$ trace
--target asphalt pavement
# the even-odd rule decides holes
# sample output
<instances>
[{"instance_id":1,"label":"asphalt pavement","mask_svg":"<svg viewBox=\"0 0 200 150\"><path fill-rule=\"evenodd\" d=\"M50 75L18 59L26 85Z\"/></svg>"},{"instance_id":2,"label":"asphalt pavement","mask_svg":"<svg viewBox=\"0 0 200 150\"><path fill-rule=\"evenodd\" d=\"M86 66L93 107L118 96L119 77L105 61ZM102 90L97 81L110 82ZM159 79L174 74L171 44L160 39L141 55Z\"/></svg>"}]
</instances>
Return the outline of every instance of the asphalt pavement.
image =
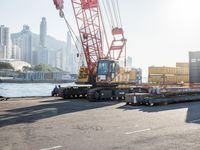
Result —
<instances>
[{"instance_id":1,"label":"asphalt pavement","mask_svg":"<svg viewBox=\"0 0 200 150\"><path fill-rule=\"evenodd\" d=\"M196 150L200 149L200 102L175 104L160 106L155 106L151 107L145 106L129 106L122 102L89 102L83 99L77 100L66 100L56 97L34 97L32 98L17 98L0 102L0 149L3 150L170 150Z\"/></svg>"}]
</instances>

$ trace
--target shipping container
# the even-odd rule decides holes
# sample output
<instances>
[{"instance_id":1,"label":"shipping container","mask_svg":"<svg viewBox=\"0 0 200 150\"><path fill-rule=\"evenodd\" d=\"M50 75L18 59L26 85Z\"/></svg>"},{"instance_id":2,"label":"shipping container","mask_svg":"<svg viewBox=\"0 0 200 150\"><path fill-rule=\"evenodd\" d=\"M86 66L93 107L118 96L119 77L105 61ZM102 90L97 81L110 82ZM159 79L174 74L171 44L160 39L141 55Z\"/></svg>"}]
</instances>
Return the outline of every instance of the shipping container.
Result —
<instances>
[{"instance_id":1,"label":"shipping container","mask_svg":"<svg viewBox=\"0 0 200 150\"><path fill-rule=\"evenodd\" d=\"M189 81L191 84L196 83L198 83L196 84L200 83L200 51L196 51L194 52L189 52Z\"/></svg>"},{"instance_id":2,"label":"shipping container","mask_svg":"<svg viewBox=\"0 0 200 150\"><path fill-rule=\"evenodd\" d=\"M154 67L149 67L149 74L176 74L176 68L174 67L156 67L152 66Z\"/></svg>"},{"instance_id":3,"label":"shipping container","mask_svg":"<svg viewBox=\"0 0 200 150\"><path fill-rule=\"evenodd\" d=\"M173 84L184 83L188 83L189 81L189 68L184 66L186 66L186 64L183 65L183 67L157 67L153 66L149 67L149 73L148 80L150 83L163 84ZM180 64L176 64L179 66L179 65L181 66Z\"/></svg>"},{"instance_id":4,"label":"shipping container","mask_svg":"<svg viewBox=\"0 0 200 150\"><path fill-rule=\"evenodd\" d=\"M189 75L189 68L180 67L176 67L176 73L174 74L179 75Z\"/></svg>"},{"instance_id":5,"label":"shipping container","mask_svg":"<svg viewBox=\"0 0 200 150\"><path fill-rule=\"evenodd\" d=\"M176 67L189 68L189 63L187 62L177 62L176 65Z\"/></svg>"}]
</instances>

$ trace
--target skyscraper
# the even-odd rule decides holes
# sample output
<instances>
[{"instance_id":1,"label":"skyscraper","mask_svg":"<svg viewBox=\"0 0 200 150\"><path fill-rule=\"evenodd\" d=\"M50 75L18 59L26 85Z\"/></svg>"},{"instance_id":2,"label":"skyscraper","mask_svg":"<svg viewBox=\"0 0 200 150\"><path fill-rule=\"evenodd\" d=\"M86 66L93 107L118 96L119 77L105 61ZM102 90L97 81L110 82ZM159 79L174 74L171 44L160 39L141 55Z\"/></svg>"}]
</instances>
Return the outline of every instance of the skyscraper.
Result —
<instances>
[{"instance_id":1,"label":"skyscraper","mask_svg":"<svg viewBox=\"0 0 200 150\"><path fill-rule=\"evenodd\" d=\"M25 25L24 24L23 29L21 32L12 34L11 35L12 44L18 46L21 50L21 57L20 55L21 60L29 63L32 64L32 34L29 28L29 26Z\"/></svg>"},{"instance_id":2,"label":"skyscraper","mask_svg":"<svg viewBox=\"0 0 200 150\"><path fill-rule=\"evenodd\" d=\"M10 52L11 54L9 47L9 28L4 26L5 25L1 25L0 28L0 58L6 59L7 57L7 59L10 58Z\"/></svg>"},{"instance_id":3,"label":"skyscraper","mask_svg":"<svg viewBox=\"0 0 200 150\"><path fill-rule=\"evenodd\" d=\"M41 22L40 25L40 40L39 44L38 59L38 64L47 64L45 65L49 64L49 52L46 46L47 29L47 24L46 19L47 18L43 17Z\"/></svg>"},{"instance_id":4,"label":"skyscraper","mask_svg":"<svg viewBox=\"0 0 200 150\"><path fill-rule=\"evenodd\" d=\"M49 52L47 48L46 47L42 47L40 46L38 53L38 64L43 64L48 65L49 63Z\"/></svg>"},{"instance_id":5,"label":"skyscraper","mask_svg":"<svg viewBox=\"0 0 200 150\"><path fill-rule=\"evenodd\" d=\"M72 42L71 36L68 30L67 35L67 40L66 53L65 52L66 56L65 58L66 60L66 71L71 72L71 66L72 68L71 63L71 56Z\"/></svg>"},{"instance_id":6,"label":"skyscraper","mask_svg":"<svg viewBox=\"0 0 200 150\"><path fill-rule=\"evenodd\" d=\"M21 60L21 50L19 46L18 48L18 46L13 44L12 47L12 53L11 57L12 59Z\"/></svg>"},{"instance_id":7,"label":"skyscraper","mask_svg":"<svg viewBox=\"0 0 200 150\"><path fill-rule=\"evenodd\" d=\"M46 47L46 43L47 29L47 24L46 19L47 18L43 17L41 22L40 25L40 43L41 47Z\"/></svg>"},{"instance_id":8,"label":"skyscraper","mask_svg":"<svg viewBox=\"0 0 200 150\"><path fill-rule=\"evenodd\" d=\"M132 66L132 57L128 56L126 62L126 66L130 68L132 68L133 64Z\"/></svg>"},{"instance_id":9,"label":"skyscraper","mask_svg":"<svg viewBox=\"0 0 200 150\"><path fill-rule=\"evenodd\" d=\"M77 56L77 50L75 46L73 46L71 52L70 58L71 64L71 74L77 74L78 73L78 69L79 59Z\"/></svg>"},{"instance_id":10,"label":"skyscraper","mask_svg":"<svg viewBox=\"0 0 200 150\"><path fill-rule=\"evenodd\" d=\"M72 44L70 32L68 30L67 35L67 42L66 49L63 49L62 54L62 69L65 71L71 72L72 67L73 69L72 63L72 59L73 59L71 54L72 48Z\"/></svg>"},{"instance_id":11,"label":"skyscraper","mask_svg":"<svg viewBox=\"0 0 200 150\"><path fill-rule=\"evenodd\" d=\"M58 50L55 55L55 66L58 68L63 68L61 67L62 65L61 59L62 61L61 57L63 56L61 51L63 50Z\"/></svg>"}]
</instances>

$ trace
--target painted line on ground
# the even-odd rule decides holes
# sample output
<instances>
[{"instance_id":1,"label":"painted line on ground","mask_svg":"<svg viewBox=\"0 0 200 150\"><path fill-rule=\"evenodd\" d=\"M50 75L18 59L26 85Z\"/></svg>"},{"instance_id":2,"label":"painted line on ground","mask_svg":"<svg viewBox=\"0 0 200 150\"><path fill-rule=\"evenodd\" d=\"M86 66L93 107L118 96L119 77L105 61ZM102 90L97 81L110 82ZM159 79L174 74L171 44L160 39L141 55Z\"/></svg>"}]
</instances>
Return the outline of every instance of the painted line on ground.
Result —
<instances>
[{"instance_id":1,"label":"painted line on ground","mask_svg":"<svg viewBox=\"0 0 200 150\"><path fill-rule=\"evenodd\" d=\"M54 147L39 149L42 150L53 150L63 147L61 146L54 146Z\"/></svg>"},{"instance_id":2,"label":"painted line on ground","mask_svg":"<svg viewBox=\"0 0 200 150\"><path fill-rule=\"evenodd\" d=\"M198 119L190 121L190 123L200 122L200 119Z\"/></svg>"},{"instance_id":3,"label":"painted line on ground","mask_svg":"<svg viewBox=\"0 0 200 150\"><path fill-rule=\"evenodd\" d=\"M128 135L132 134L137 133L148 131L152 130L149 128L147 129L139 130L131 132L127 132L124 134Z\"/></svg>"}]
</instances>

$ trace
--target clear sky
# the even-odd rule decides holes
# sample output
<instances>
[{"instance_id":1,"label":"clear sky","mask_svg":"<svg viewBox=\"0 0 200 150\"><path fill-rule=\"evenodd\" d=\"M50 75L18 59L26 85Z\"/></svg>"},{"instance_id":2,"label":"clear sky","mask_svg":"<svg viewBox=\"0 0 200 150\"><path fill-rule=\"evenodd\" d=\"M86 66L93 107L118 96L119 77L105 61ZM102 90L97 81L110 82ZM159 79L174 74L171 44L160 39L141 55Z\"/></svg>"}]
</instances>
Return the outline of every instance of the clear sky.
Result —
<instances>
[{"instance_id":1,"label":"clear sky","mask_svg":"<svg viewBox=\"0 0 200 150\"><path fill-rule=\"evenodd\" d=\"M133 66L140 67L144 70L144 74L147 75L147 67L152 65L159 66L175 66L175 63L181 61L188 61L188 52L200 50L200 0L119 0L122 19L126 37L128 40L127 47L128 55L133 56ZM53 4L52 0L0 0L0 24L10 27L11 32L19 32L22 28L23 24L28 24L30 27L32 32L39 33L39 24L42 17L46 17L48 25L48 34L60 40L66 41L67 29L63 20L59 18L58 13ZM65 0L65 13L71 24L74 25L74 18L71 7L70 0Z\"/></svg>"}]
</instances>

